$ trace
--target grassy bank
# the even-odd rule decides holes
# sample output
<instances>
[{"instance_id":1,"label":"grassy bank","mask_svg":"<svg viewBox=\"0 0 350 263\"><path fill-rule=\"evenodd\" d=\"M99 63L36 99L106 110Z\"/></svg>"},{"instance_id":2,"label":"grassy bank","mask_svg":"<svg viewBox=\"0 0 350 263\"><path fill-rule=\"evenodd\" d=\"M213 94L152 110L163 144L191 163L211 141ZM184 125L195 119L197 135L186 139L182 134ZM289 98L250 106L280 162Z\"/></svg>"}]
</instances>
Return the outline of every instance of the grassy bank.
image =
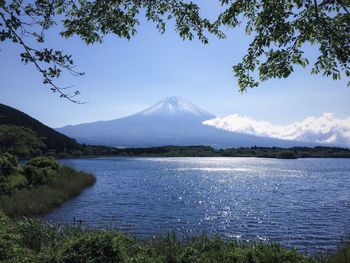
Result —
<instances>
[{"instance_id":1,"label":"grassy bank","mask_svg":"<svg viewBox=\"0 0 350 263\"><path fill-rule=\"evenodd\" d=\"M38 157L30 160L24 165L19 164L17 157L8 153L0 154L0 210L4 211L8 216L15 217L29 215L33 215L47 212L54 207L59 205L83 191L83 189L95 183L95 177L89 174L77 171L71 168L59 165L53 158L47 157Z\"/></svg>"},{"instance_id":2,"label":"grassy bank","mask_svg":"<svg viewBox=\"0 0 350 263\"><path fill-rule=\"evenodd\" d=\"M4 195L0 196L0 209L4 211L7 215L14 216L34 215L47 212L53 208L60 205L71 198L81 193L85 188L94 184L96 180L94 176L86 173L76 171L69 167L60 167L56 175L51 181L46 184L20 189L9 195Z\"/></svg>"},{"instance_id":3,"label":"grassy bank","mask_svg":"<svg viewBox=\"0 0 350 263\"><path fill-rule=\"evenodd\" d=\"M225 241L218 237L211 239L204 236L181 241L171 234L161 239L146 241L140 241L134 238L120 233L109 231L88 231L77 228L71 228L59 229L50 225L44 224L34 219L24 219L17 221L10 219L0 212L0 262L7 262L72 262L99 262L103 263L116 262L155 262L182 263L217 262L224 263L228 262L253 263L309 263L313 262L332 263L342 263L349 262L350 254L349 247L342 248L336 254L320 258L314 258L298 253L294 250L284 248L275 244L245 244Z\"/></svg>"}]
</instances>

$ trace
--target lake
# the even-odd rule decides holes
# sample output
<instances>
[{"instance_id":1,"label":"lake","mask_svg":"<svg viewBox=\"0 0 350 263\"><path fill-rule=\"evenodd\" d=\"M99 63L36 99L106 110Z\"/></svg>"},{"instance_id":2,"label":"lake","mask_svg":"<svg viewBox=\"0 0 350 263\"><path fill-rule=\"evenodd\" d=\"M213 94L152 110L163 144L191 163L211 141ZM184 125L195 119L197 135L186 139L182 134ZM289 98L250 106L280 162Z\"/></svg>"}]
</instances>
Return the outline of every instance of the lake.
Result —
<instances>
[{"instance_id":1,"label":"lake","mask_svg":"<svg viewBox=\"0 0 350 263\"><path fill-rule=\"evenodd\" d=\"M84 226L98 228L114 228L141 238L148 238L162 235L170 231L175 231L180 235L190 236L202 234L213 235L218 234L224 238L248 241L276 241L287 247L295 247L299 250L313 253L334 249L341 239L350 235L350 159L307 159L289 160L246 158L96 158L88 159L60 160L63 164L95 174L97 178L97 183L77 197L67 202L44 217L47 221L60 224L71 224L80 220Z\"/></svg>"}]
</instances>

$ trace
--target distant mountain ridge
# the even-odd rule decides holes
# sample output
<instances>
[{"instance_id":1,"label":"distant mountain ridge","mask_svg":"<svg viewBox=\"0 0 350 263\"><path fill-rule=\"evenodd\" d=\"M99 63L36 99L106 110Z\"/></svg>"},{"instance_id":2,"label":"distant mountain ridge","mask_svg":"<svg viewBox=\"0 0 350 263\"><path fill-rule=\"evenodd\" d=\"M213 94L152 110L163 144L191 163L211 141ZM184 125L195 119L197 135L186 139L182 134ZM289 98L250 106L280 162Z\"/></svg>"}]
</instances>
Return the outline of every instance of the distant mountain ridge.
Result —
<instances>
[{"instance_id":1,"label":"distant mountain ridge","mask_svg":"<svg viewBox=\"0 0 350 263\"><path fill-rule=\"evenodd\" d=\"M20 126L24 127L29 128L38 134L39 136L44 138L43 141L47 147L48 150L51 149L57 152L63 152L81 148L75 139L70 138L67 136L43 124L37 120L26 114L18 110L4 104L0 104L0 125L11 125Z\"/></svg>"},{"instance_id":2,"label":"distant mountain ridge","mask_svg":"<svg viewBox=\"0 0 350 263\"><path fill-rule=\"evenodd\" d=\"M240 133L229 132L202 124L205 121L216 117L214 115L200 108L191 102L181 97L167 97L148 108L133 115L108 121L100 121L75 125L65 126L56 130L60 132L76 139L81 143L94 144L121 147L146 147L172 145L184 146L195 145L206 145L218 148L260 146L269 147L276 146L281 147L304 146L305 143L262 137Z\"/></svg>"}]
</instances>

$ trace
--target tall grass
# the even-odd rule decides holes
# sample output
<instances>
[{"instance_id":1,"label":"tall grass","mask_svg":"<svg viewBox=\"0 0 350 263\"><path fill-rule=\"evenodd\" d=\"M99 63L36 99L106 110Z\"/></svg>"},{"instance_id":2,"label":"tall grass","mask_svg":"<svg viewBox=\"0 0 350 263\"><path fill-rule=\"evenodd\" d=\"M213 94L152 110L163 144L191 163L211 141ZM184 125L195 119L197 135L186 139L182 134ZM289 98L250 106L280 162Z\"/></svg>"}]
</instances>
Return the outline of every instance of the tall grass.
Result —
<instances>
[{"instance_id":1,"label":"tall grass","mask_svg":"<svg viewBox=\"0 0 350 263\"><path fill-rule=\"evenodd\" d=\"M94 176L83 172L79 172L69 167L64 166L59 168L58 172L52 180L46 184L42 185L34 186L30 188L23 188L18 190L10 195L4 195L0 196L0 209L8 215L12 217L16 217L40 214L47 212L53 208L60 205L69 199L81 193L83 189L94 184L96 180Z\"/></svg>"},{"instance_id":2,"label":"tall grass","mask_svg":"<svg viewBox=\"0 0 350 263\"><path fill-rule=\"evenodd\" d=\"M335 252L331 254L324 256L320 257L318 260L319 262L326 263L350 263L350 242L346 242L346 243L341 244Z\"/></svg>"},{"instance_id":3,"label":"tall grass","mask_svg":"<svg viewBox=\"0 0 350 263\"><path fill-rule=\"evenodd\" d=\"M84 231L77 229L60 230L32 219L27 219L19 221L12 221L2 215L0 222L0 261L17 262L111 262L180 262L184 263L197 262L276 262L313 262L312 260L291 250L287 250L278 246L260 245L241 246L237 243L226 242L219 238L213 239L201 237L183 242L178 240L175 235L170 235L155 242L142 242L120 233L109 231ZM18 250L22 253L14 253Z\"/></svg>"},{"instance_id":4,"label":"tall grass","mask_svg":"<svg viewBox=\"0 0 350 263\"><path fill-rule=\"evenodd\" d=\"M350 246L344 246L333 254L326 257L317 258L299 253L295 250L284 248L277 244L269 244L259 243L247 244L236 242L226 241L219 237L210 238L203 236L179 240L174 233L155 240L141 241L127 235L113 231L83 230L77 227L71 227L63 229L46 224L34 219L11 220L0 212L0 262L37 262L74 263L83 262L110 263L114 262L153 263L235 263L348 263L348 256Z\"/></svg>"}]
</instances>

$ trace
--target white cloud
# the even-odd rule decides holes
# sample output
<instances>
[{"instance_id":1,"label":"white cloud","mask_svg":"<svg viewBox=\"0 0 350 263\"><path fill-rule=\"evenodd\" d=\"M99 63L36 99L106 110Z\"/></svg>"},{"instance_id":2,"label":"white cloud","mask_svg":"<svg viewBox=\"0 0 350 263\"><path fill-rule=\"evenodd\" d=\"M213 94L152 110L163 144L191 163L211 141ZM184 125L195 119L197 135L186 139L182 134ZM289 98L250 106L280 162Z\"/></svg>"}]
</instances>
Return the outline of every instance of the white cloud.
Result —
<instances>
[{"instance_id":1,"label":"white cloud","mask_svg":"<svg viewBox=\"0 0 350 263\"><path fill-rule=\"evenodd\" d=\"M338 119L331 113L325 113L319 117L309 117L300 122L296 122L288 125L275 125L265 121L258 121L252 118L245 116L241 116L237 114L233 114L222 118L219 117L203 122L203 124L234 132L239 132L275 138L290 140L297 140L302 141L345 146L350 146L350 117L342 119Z\"/></svg>"}]
</instances>

